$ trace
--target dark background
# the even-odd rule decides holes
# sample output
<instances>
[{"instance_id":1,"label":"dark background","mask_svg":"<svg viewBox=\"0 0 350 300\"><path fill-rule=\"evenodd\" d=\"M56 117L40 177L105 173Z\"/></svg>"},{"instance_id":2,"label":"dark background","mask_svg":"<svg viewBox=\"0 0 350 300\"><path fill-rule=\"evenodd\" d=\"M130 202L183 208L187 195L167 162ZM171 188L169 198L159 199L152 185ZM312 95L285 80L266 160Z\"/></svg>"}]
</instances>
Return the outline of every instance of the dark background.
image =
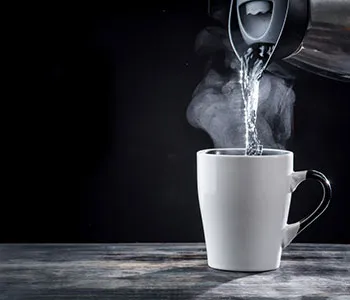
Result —
<instances>
[{"instance_id":1,"label":"dark background","mask_svg":"<svg viewBox=\"0 0 350 300\"><path fill-rule=\"evenodd\" d=\"M14 76L13 102L14 106L12 148L16 158L10 161L12 172L8 177L16 182L0 203L1 242L187 242L204 241L196 190L195 152L213 145L207 134L190 126L186 119L186 109L191 100L192 92L204 76L208 58L195 54L194 43L197 34L213 20L207 15L207 1L188 1L180 5L178 1L158 3L150 3L148 9L142 9L134 2L121 7L81 11L55 8L47 9L45 14L37 13L21 24L20 34L14 38L12 72L7 76ZM350 221L347 215L350 210L348 193L349 139L350 85L323 78L297 70L293 136L287 148L295 152L295 170L317 169L328 176L335 191L331 205L324 215L297 238L297 242L350 243ZM321 196L321 188L316 184L307 181L293 195L290 221L296 221L312 210Z\"/></svg>"}]
</instances>

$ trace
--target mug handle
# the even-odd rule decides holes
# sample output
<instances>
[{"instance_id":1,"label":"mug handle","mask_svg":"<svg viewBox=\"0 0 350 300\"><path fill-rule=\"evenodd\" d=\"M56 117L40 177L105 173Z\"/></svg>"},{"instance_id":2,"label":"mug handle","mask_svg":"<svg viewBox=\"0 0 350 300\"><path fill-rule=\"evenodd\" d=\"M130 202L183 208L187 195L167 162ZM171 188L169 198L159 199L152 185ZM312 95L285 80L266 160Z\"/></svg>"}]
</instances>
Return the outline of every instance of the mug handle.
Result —
<instances>
[{"instance_id":1,"label":"mug handle","mask_svg":"<svg viewBox=\"0 0 350 300\"><path fill-rule=\"evenodd\" d=\"M332 191L330 183L326 176L320 172L315 170L307 170L309 171L292 172L291 179L290 192L293 193L301 182L311 179L318 181L322 185L323 189L323 197L318 207L309 215L304 218L298 222L291 224L287 224L283 230L282 241L282 248L287 247L297 235L298 235L306 228L311 224L326 210L329 205L330 201L332 197Z\"/></svg>"}]
</instances>

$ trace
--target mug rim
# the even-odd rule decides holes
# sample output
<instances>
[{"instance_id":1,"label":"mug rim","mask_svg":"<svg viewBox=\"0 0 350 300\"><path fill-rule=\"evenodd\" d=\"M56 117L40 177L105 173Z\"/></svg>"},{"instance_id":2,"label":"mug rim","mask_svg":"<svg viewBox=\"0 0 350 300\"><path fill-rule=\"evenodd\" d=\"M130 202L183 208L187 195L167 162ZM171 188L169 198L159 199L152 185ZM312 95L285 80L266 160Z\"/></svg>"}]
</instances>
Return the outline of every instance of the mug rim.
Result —
<instances>
[{"instance_id":1,"label":"mug rim","mask_svg":"<svg viewBox=\"0 0 350 300\"><path fill-rule=\"evenodd\" d=\"M219 157L225 157L240 158L261 159L271 157L284 157L289 155L293 155L293 152L292 152L288 150L280 149L264 148L263 150L263 154L265 150L268 154L252 156L248 156L244 154L226 154L210 153L208 152L219 151L230 151L245 152L245 148L208 148L210 149L205 149L197 151L197 155L201 155Z\"/></svg>"}]
</instances>

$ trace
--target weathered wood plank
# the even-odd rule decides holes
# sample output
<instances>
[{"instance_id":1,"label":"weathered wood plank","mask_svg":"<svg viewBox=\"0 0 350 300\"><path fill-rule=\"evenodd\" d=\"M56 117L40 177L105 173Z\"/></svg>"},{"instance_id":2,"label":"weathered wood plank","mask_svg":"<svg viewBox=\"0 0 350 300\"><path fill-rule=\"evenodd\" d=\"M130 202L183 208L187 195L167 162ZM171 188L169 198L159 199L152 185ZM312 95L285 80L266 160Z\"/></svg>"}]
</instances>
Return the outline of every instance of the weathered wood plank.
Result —
<instances>
[{"instance_id":1,"label":"weathered wood plank","mask_svg":"<svg viewBox=\"0 0 350 300\"><path fill-rule=\"evenodd\" d=\"M31 244L33 245L0 245L0 299L154 299L303 299L308 300L323 299L350 300L350 245L329 245L293 244L284 251L281 268L275 271L260 273L238 273L217 271L207 268L204 244L81 244L49 245Z\"/></svg>"}]
</instances>

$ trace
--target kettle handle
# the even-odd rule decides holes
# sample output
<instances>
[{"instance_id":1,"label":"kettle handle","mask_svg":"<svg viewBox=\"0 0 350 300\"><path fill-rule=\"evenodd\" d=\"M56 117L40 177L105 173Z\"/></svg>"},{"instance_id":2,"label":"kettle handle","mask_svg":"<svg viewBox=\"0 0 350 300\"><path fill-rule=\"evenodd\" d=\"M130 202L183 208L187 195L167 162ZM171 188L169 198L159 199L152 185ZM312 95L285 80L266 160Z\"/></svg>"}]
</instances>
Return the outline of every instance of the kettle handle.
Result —
<instances>
[{"instance_id":1,"label":"kettle handle","mask_svg":"<svg viewBox=\"0 0 350 300\"><path fill-rule=\"evenodd\" d=\"M283 231L282 249L288 246L294 238L298 235L311 224L326 210L329 205L330 201L332 197L332 191L330 183L326 176L320 172L315 170L309 170L307 171L293 172L291 176L291 182L290 193L294 192L300 183L306 180L312 179L318 181L321 185L323 189L323 196L321 201L318 207L309 215L304 218L298 222L291 224L287 224Z\"/></svg>"}]
</instances>

